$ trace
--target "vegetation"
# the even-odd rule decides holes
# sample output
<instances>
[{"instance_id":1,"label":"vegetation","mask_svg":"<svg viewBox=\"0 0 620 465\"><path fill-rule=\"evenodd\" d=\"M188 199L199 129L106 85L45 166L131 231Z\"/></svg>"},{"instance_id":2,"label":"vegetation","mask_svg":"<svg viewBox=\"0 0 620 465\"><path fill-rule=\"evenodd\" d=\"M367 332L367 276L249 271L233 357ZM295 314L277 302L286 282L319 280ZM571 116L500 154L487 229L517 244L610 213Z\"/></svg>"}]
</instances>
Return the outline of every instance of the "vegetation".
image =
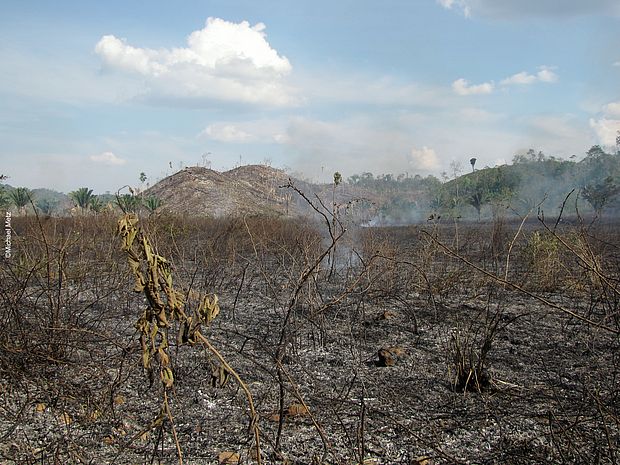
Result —
<instances>
[{"instance_id":1,"label":"vegetation","mask_svg":"<svg viewBox=\"0 0 620 465\"><path fill-rule=\"evenodd\" d=\"M17 208L20 213L24 213L28 204L34 200L34 196L30 190L24 187L18 187L9 192L9 197L12 204Z\"/></svg>"},{"instance_id":2,"label":"vegetation","mask_svg":"<svg viewBox=\"0 0 620 465\"><path fill-rule=\"evenodd\" d=\"M433 176L426 177L403 175L396 176L389 174L375 176L371 173L350 176L347 184L378 194L382 198L377 216L384 223L406 223L423 220L431 215L435 218L443 216L451 218L472 219L492 218L505 207L521 216L539 206L549 214L558 214L566 194L576 188L588 203L579 203L580 209L601 215L604 209L618 210L619 206L615 201L620 183L620 155L607 153L599 146L593 146L581 161L559 159L533 150L514 156L513 164L475 170L476 158L470 158L472 172L461 176L454 169L454 178L450 179L445 175L443 181Z\"/></svg>"},{"instance_id":3,"label":"vegetation","mask_svg":"<svg viewBox=\"0 0 620 465\"><path fill-rule=\"evenodd\" d=\"M543 215L517 224L505 223L499 213L487 224L431 221L416 226L354 229L347 211L307 195L290 183L289 191L311 205L320 221L251 217L210 219L166 215L98 215L44 218L28 216L13 219L13 257L0 267L0 364L4 379L0 385L0 437L12 438L0 445L2 463L200 463L232 461L249 463L425 463L617 463L620 329L617 253L620 243L617 225L547 223ZM524 179L503 167L476 171L460 178L459 185L422 178L408 182L431 187L448 215L476 208L466 202L472 192L484 192L484 207L513 202Z\"/></svg>"},{"instance_id":4,"label":"vegetation","mask_svg":"<svg viewBox=\"0 0 620 465\"><path fill-rule=\"evenodd\" d=\"M70 192L69 196L73 201L76 207L80 209L80 211L86 211L90 207L93 197L93 190L86 187L82 187L74 191Z\"/></svg>"},{"instance_id":5,"label":"vegetation","mask_svg":"<svg viewBox=\"0 0 620 465\"><path fill-rule=\"evenodd\" d=\"M150 196L145 198L143 204L145 208L150 212L148 213L154 213L154 212L162 207L163 203L159 198L152 196Z\"/></svg>"}]
</instances>

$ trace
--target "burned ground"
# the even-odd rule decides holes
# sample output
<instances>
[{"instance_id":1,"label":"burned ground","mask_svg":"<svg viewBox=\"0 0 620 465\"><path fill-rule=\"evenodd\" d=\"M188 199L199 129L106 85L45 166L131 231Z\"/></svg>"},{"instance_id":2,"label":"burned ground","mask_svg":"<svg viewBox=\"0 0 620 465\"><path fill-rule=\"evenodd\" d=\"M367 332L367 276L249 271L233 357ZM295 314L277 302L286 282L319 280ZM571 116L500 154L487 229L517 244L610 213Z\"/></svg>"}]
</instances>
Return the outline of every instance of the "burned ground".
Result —
<instances>
[{"instance_id":1,"label":"burned ground","mask_svg":"<svg viewBox=\"0 0 620 465\"><path fill-rule=\"evenodd\" d=\"M492 222L484 224L430 224L398 228L349 228L325 259L320 258L330 245L324 225L303 220L252 218L205 220L153 216L142 223L159 254L172 259L175 284L187 293L215 292L222 310L205 333L251 390L259 419L263 463L411 463L616 463L620 433L618 237L615 224L561 224ZM0 453L2 463L31 464L64 463L179 463L174 433L186 464L218 463L230 451L229 463L256 463L247 400L232 376L220 377L219 361L199 344L178 346L172 322L169 351L175 380L168 392L172 417L158 421L164 389L157 373L151 379L142 367L136 320L147 304L143 295L132 291L134 283L115 232L116 217L85 217L69 219L15 219L14 258L2 264L0 351Z\"/></svg>"}]
</instances>

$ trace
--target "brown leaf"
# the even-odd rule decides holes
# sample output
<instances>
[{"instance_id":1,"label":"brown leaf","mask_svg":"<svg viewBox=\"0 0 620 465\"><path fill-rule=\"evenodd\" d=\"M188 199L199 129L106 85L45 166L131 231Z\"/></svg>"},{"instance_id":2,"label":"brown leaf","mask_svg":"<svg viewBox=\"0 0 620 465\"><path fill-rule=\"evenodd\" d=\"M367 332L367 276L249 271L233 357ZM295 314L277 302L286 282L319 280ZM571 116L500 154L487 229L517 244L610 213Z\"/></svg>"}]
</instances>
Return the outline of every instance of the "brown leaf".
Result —
<instances>
[{"instance_id":1,"label":"brown leaf","mask_svg":"<svg viewBox=\"0 0 620 465\"><path fill-rule=\"evenodd\" d=\"M230 451L223 451L218 454L218 461L220 465L236 465L240 463L240 456L238 453Z\"/></svg>"},{"instance_id":2,"label":"brown leaf","mask_svg":"<svg viewBox=\"0 0 620 465\"><path fill-rule=\"evenodd\" d=\"M306 416L309 414L309 410L303 405L299 403L294 403L289 406L287 410L287 414L290 416Z\"/></svg>"}]
</instances>

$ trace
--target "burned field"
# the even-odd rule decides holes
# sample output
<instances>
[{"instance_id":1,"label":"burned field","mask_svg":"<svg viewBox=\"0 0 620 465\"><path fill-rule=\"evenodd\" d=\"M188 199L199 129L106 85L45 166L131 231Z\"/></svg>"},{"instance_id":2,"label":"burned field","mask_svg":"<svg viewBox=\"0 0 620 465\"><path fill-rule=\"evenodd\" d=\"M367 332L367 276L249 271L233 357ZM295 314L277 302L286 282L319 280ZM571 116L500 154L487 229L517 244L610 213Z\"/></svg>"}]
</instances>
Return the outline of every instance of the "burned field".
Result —
<instances>
[{"instance_id":1,"label":"burned field","mask_svg":"<svg viewBox=\"0 0 620 465\"><path fill-rule=\"evenodd\" d=\"M117 217L87 216L68 219L17 218L14 222L13 258L0 266L0 462L12 464L287 463L296 464L617 463L620 440L620 329L619 237L616 223L509 222L428 224L395 228L342 228L334 222L255 218L223 219L182 219L155 215L136 224L155 253L169 260L173 288L168 288L163 275L158 275L159 293L168 321L145 327L140 318L154 302L144 289L135 292L136 279L117 233ZM147 253L137 247L138 268L148 285ZM218 295L219 312L203 303L210 294ZM171 310L177 297L183 312Z\"/></svg>"}]
</instances>

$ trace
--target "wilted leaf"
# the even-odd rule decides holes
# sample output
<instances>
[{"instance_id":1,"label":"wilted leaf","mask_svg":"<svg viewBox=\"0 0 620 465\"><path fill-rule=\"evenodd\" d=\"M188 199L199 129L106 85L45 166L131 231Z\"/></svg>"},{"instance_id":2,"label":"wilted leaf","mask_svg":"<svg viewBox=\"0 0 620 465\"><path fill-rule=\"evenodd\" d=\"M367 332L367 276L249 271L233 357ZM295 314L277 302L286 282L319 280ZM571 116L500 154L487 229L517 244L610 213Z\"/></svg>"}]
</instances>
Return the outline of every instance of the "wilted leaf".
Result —
<instances>
[{"instance_id":1,"label":"wilted leaf","mask_svg":"<svg viewBox=\"0 0 620 465\"><path fill-rule=\"evenodd\" d=\"M240 456L238 453L230 451L223 451L218 454L218 461L220 465L235 465L239 464L240 460Z\"/></svg>"},{"instance_id":2,"label":"wilted leaf","mask_svg":"<svg viewBox=\"0 0 620 465\"><path fill-rule=\"evenodd\" d=\"M174 378L173 373L171 369L167 367L166 367L161 370L160 374L162 382L163 383L165 388L171 388L174 382Z\"/></svg>"},{"instance_id":3,"label":"wilted leaf","mask_svg":"<svg viewBox=\"0 0 620 465\"><path fill-rule=\"evenodd\" d=\"M305 416L309 414L309 410L303 405L299 403L292 403L288 408L287 412L289 416Z\"/></svg>"},{"instance_id":4,"label":"wilted leaf","mask_svg":"<svg viewBox=\"0 0 620 465\"><path fill-rule=\"evenodd\" d=\"M46 404L44 403L38 403L36 406L36 412L40 413L45 411L46 407Z\"/></svg>"},{"instance_id":5,"label":"wilted leaf","mask_svg":"<svg viewBox=\"0 0 620 465\"><path fill-rule=\"evenodd\" d=\"M201 312L208 326L220 312L217 295L213 294L214 295L206 295L203 300L201 308Z\"/></svg>"}]
</instances>

